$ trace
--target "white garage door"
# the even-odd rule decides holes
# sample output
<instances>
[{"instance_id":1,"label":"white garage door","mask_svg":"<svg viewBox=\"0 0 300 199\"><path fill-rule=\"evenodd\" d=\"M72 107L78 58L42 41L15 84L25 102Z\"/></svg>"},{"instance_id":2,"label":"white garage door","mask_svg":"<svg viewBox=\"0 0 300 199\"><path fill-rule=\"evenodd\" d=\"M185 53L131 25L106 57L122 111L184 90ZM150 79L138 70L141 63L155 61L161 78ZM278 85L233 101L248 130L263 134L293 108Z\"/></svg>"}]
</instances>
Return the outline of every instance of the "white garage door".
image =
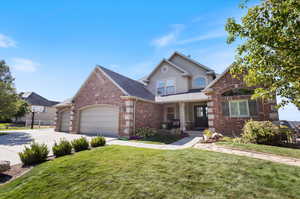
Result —
<instances>
[{"instance_id":1,"label":"white garage door","mask_svg":"<svg viewBox=\"0 0 300 199\"><path fill-rule=\"evenodd\" d=\"M69 111L65 111L61 113L61 131L66 132L70 131L69 130L70 117L70 113Z\"/></svg>"},{"instance_id":2,"label":"white garage door","mask_svg":"<svg viewBox=\"0 0 300 199\"><path fill-rule=\"evenodd\" d=\"M98 106L96 107L88 108L81 111L80 122L80 131L81 133L90 134L98 134L108 136L118 136L118 127L119 115L119 111L117 107L103 106Z\"/></svg>"}]
</instances>

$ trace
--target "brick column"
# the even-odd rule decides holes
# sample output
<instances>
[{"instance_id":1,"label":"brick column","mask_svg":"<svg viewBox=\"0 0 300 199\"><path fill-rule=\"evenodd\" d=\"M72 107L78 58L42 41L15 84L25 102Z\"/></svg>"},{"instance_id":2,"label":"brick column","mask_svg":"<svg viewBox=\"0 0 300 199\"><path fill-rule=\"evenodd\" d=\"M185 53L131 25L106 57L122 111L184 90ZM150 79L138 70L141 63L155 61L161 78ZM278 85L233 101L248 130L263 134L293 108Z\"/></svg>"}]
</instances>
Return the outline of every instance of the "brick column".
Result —
<instances>
[{"instance_id":1,"label":"brick column","mask_svg":"<svg viewBox=\"0 0 300 199\"><path fill-rule=\"evenodd\" d=\"M134 101L132 100L126 100L125 103L125 112L124 116L125 124L124 132L123 133L127 136L125 137L129 137L134 134L133 130L134 118Z\"/></svg>"},{"instance_id":2,"label":"brick column","mask_svg":"<svg viewBox=\"0 0 300 199\"><path fill-rule=\"evenodd\" d=\"M72 133L78 133L76 130L75 124L76 126L75 117L75 108L74 104L73 104L70 109L70 117L69 128L69 132Z\"/></svg>"},{"instance_id":3,"label":"brick column","mask_svg":"<svg viewBox=\"0 0 300 199\"><path fill-rule=\"evenodd\" d=\"M59 113L57 109L56 110L54 120L55 131L59 131L59 123L60 125L59 117Z\"/></svg>"},{"instance_id":4,"label":"brick column","mask_svg":"<svg viewBox=\"0 0 300 199\"><path fill-rule=\"evenodd\" d=\"M210 130L215 131L214 124L214 120L215 118L213 110L214 103L213 101L209 101L208 103L207 101L207 107L208 107L207 111L208 121L208 125ZM210 95L209 97L211 97Z\"/></svg>"}]
</instances>

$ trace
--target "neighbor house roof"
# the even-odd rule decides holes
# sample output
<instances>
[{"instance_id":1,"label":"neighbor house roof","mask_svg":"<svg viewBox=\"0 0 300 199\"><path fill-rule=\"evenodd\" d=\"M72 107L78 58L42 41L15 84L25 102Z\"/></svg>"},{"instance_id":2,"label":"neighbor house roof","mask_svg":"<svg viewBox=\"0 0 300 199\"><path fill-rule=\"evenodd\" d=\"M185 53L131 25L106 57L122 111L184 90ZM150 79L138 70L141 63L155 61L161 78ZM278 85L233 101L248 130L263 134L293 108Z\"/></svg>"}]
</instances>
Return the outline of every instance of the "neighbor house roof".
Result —
<instances>
[{"instance_id":1,"label":"neighbor house roof","mask_svg":"<svg viewBox=\"0 0 300 199\"><path fill-rule=\"evenodd\" d=\"M120 74L110 70L104 67L100 66L97 67L108 76L109 76L109 78L130 96L132 96L140 98L147 100L151 100L153 101L155 100L155 96L149 91L146 89L145 85L139 82L124 76Z\"/></svg>"},{"instance_id":2,"label":"neighbor house roof","mask_svg":"<svg viewBox=\"0 0 300 199\"><path fill-rule=\"evenodd\" d=\"M44 106L53 106L59 103L59 102L49 100L41 96L34 92L23 92L25 93L21 93L21 98L31 105Z\"/></svg>"}]
</instances>

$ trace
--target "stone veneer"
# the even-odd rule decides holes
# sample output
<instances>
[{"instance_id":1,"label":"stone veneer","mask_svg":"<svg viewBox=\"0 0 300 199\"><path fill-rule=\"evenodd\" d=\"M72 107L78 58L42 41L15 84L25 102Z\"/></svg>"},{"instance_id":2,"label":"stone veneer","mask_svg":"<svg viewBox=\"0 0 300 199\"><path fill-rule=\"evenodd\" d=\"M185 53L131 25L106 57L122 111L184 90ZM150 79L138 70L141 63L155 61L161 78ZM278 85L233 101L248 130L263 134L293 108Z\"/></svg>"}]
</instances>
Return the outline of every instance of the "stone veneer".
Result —
<instances>
[{"instance_id":1,"label":"stone veneer","mask_svg":"<svg viewBox=\"0 0 300 199\"><path fill-rule=\"evenodd\" d=\"M244 118L232 118L228 116L223 116L222 109L222 101L245 99L250 99L252 95L228 96L222 96L222 93L235 88L247 88L241 80L233 78L228 72L216 82L210 89L207 93L209 95L208 110L209 128L218 132L222 133L226 135L238 135L240 134L244 124L247 120L251 119L260 121L267 120L273 121L278 120L278 113L276 109L275 110L276 101L275 99L270 101L263 100L261 99L257 100L258 110L258 115Z\"/></svg>"}]
</instances>

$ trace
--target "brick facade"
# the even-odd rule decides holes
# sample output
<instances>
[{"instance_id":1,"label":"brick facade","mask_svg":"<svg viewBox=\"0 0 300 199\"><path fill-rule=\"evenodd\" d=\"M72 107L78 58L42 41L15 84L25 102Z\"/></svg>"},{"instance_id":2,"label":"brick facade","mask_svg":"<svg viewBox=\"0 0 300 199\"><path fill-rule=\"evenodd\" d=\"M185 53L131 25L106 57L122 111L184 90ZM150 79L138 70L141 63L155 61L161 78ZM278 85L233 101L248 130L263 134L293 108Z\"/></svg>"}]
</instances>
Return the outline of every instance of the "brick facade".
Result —
<instances>
[{"instance_id":1,"label":"brick facade","mask_svg":"<svg viewBox=\"0 0 300 199\"><path fill-rule=\"evenodd\" d=\"M136 128L143 127L160 128L163 120L163 105L159 104L151 103L152 102L137 101L135 105L135 126Z\"/></svg>"},{"instance_id":2,"label":"brick facade","mask_svg":"<svg viewBox=\"0 0 300 199\"><path fill-rule=\"evenodd\" d=\"M54 119L55 132L56 131L61 131L61 113L65 111L71 111L71 108L67 106L63 106L65 107L57 107L56 109L56 113Z\"/></svg>"},{"instance_id":3,"label":"brick facade","mask_svg":"<svg viewBox=\"0 0 300 199\"><path fill-rule=\"evenodd\" d=\"M275 110L276 101L275 99L270 101L259 99L257 101L258 111L258 115L254 116L240 118L233 118L229 116L224 116L222 112L222 103L231 100L250 99L252 95L227 96L222 96L223 93L230 90L238 88L245 88L254 89L252 88L246 87L243 81L234 78L228 73L221 78L211 87L211 91L207 93L210 97L209 96L210 101L208 103L208 109L209 127L217 131L226 135L238 135L240 134L244 124L247 120L251 119L260 121L267 120L273 121L278 119L278 113L276 109Z\"/></svg>"}]
</instances>

